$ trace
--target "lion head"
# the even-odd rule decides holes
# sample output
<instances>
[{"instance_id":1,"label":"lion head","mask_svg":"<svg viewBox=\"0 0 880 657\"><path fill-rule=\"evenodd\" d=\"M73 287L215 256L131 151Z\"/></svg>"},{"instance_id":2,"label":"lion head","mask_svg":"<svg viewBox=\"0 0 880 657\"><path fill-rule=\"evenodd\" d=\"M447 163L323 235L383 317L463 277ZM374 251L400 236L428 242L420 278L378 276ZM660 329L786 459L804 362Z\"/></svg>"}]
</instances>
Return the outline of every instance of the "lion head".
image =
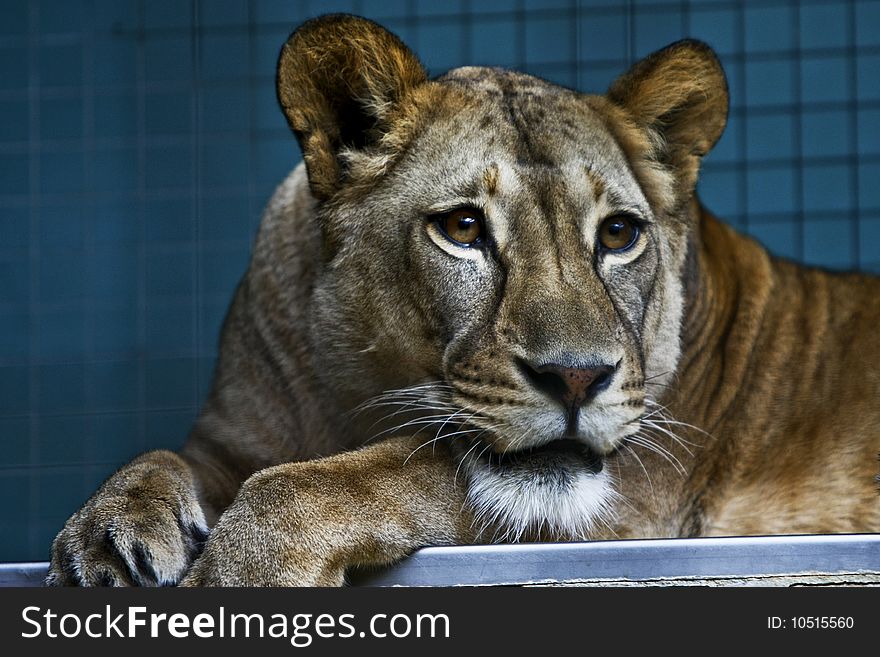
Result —
<instances>
[{"instance_id":1,"label":"lion head","mask_svg":"<svg viewBox=\"0 0 880 657\"><path fill-rule=\"evenodd\" d=\"M682 314L686 303L684 270L696 225L694 191L700 160L720 137L727 118L727 90L723 72L708 46L683 40L647 57L616 81L605 95L587 95L520 73L490 68L462 67L430 81L416 57L401 41L371 21L337 14L310 22L295 32L280 53L277 94L301 146L320 233L321 267L314 284L310 345L321 384L350 407L384 408L381 431L426 431L426 442L450 439L468 484L471 503L484 523L514 540L530 535L582 536L601 520L615 497L615 481L604 460L639 437L644 420L654 409L657 388L678 366Z\"/></svg>"}]
</instances>

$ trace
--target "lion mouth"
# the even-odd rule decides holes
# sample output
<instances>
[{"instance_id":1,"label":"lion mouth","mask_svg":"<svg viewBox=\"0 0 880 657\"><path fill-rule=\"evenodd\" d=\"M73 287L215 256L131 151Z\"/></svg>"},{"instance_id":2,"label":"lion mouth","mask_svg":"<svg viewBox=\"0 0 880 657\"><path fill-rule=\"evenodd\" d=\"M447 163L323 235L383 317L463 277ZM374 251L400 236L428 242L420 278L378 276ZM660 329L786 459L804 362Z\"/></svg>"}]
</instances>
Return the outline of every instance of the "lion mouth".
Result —
<instances>
[{"instance_id":1,"label":"lion mouth","mask_svg":"<svg viewBox=\"0 0 880 657\"><path fill-rule=\"evenodd\" d=\"M603 457L579 440L567 438L550 441L542 445L498 454L488 450L485 457L491 465L501 470L527 466L534 469L555 469L567 465L582 469L592 474L599 474L603 468Z\"/></svg>"}]
</instances>

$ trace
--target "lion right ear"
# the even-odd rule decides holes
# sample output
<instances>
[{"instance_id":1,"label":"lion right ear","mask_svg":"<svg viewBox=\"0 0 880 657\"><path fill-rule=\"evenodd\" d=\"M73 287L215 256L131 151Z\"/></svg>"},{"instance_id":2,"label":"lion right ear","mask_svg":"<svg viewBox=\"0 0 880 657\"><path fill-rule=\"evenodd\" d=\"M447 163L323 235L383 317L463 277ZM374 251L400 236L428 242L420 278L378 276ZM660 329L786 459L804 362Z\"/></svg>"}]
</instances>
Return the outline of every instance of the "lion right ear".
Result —
<instances>
[{"instance_id":1,"label":"lion right ear","mask_svg":"<svg viewBox=\"0 0 880 657\"><path fill-rule=\"evenodd\" d=\"M613 103L626 110L635 122L657 138L658 155L663 163L672 167L681 188L688 196L692 191L696 180L701 158L706 155L720 137L726 124L728 109L728 91L724 73L716 56L708 45L693 40L682 40L644 58L613 83L608 92L608 97Z\"/></svg>"},{"instance_id":2,"label":"lion right ear","mask_svg":"<svg viewBox=\"0 0 880 657\"><path fill-rule=\"evenodd\" d=\"M291 34L280 53L276 79L277 95L288 122L301 146L312 192L318 199L326 199L338 189L345 173L340 154L346 148L360 149L376 143L387 128L388 115L407 92L427 79L426 72L414 54L395 36L374 22L350 15L334 14L309 20Z\"/></svg>"}]
</instances>

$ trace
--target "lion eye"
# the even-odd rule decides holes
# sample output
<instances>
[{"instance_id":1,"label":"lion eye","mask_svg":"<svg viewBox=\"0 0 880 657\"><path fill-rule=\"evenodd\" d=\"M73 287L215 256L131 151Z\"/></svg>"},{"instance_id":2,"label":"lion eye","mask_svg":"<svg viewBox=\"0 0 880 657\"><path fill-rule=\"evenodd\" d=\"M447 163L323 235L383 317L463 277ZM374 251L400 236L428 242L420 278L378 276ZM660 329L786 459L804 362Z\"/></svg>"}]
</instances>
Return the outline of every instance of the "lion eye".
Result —
<instances>
[{"instance_id":1,"label":"lion eye","mask_svg":"<svg viewBox=\"0 0 880 657\"><path fill-rule=\"evenodd\" d=\"M471 208L461 208L438 216L435 220L441 232L450 240L460 245L471 247L480 245L484 239L484 221L482 215L478 210Z\"/></svg>"},{"instance_id":2,"label":"lion eye","mask_svg":"<svg viewBox=\"0 0 880 657\"><path fill-rule=\"evenodd\" d=\"M615 215L604 220L599 228L598 237L600 243L605 250L619 252L627 250L634 245L640 235L640 231L636 222L632 219L624 215Z\"/></svg>"}]
</instances>

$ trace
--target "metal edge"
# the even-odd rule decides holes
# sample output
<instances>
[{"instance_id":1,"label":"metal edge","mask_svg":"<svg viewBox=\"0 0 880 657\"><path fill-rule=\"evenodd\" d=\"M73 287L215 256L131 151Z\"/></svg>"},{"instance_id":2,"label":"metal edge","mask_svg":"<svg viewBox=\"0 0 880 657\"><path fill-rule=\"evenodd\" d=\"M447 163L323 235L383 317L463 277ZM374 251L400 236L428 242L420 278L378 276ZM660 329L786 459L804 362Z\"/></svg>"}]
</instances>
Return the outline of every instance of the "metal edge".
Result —
<instances>
[{"instance_id":1,"label":"metal edge","mask_svg":"<svg viewBox=\"0 0 880 657\"><path fill-rule=\"evenodd\" d=\"M0 587L38 587L43 586L48 570L48 562L24 562L22 563L0 563Z\"/></svg>"},{"instance_id":2,"label":"metal edge","mask_svg":"<svg viewBox=\"0 0 880 657\"><path fill-rule=\"evenodd\" d=\"M422 548L394 566L378 570L360 570L351 574L350 583L360 586L494 586L587 581L640 581L816 575L880 574L880 534L848 534L670 539L648 539L570 543L475 545ZM34 587L43 585L48 566L46 562L0 564L0 587Z\"/></svg>"},{"instance_id":3,"label":"metal edge","mask_svg":"<svg viewBox=\"0 0 880 657\"><path fill-rule=\"evenodd\" d=\"M572 543L460 546L422 549L386 570L357 572L351 579L353 584L367 586L487 586L605 580L644 581L668 579L729 578L820 574L824 575L880 573L880 535L829 535L670 539L649 539Z\"/></svg>"}]
</instances>

